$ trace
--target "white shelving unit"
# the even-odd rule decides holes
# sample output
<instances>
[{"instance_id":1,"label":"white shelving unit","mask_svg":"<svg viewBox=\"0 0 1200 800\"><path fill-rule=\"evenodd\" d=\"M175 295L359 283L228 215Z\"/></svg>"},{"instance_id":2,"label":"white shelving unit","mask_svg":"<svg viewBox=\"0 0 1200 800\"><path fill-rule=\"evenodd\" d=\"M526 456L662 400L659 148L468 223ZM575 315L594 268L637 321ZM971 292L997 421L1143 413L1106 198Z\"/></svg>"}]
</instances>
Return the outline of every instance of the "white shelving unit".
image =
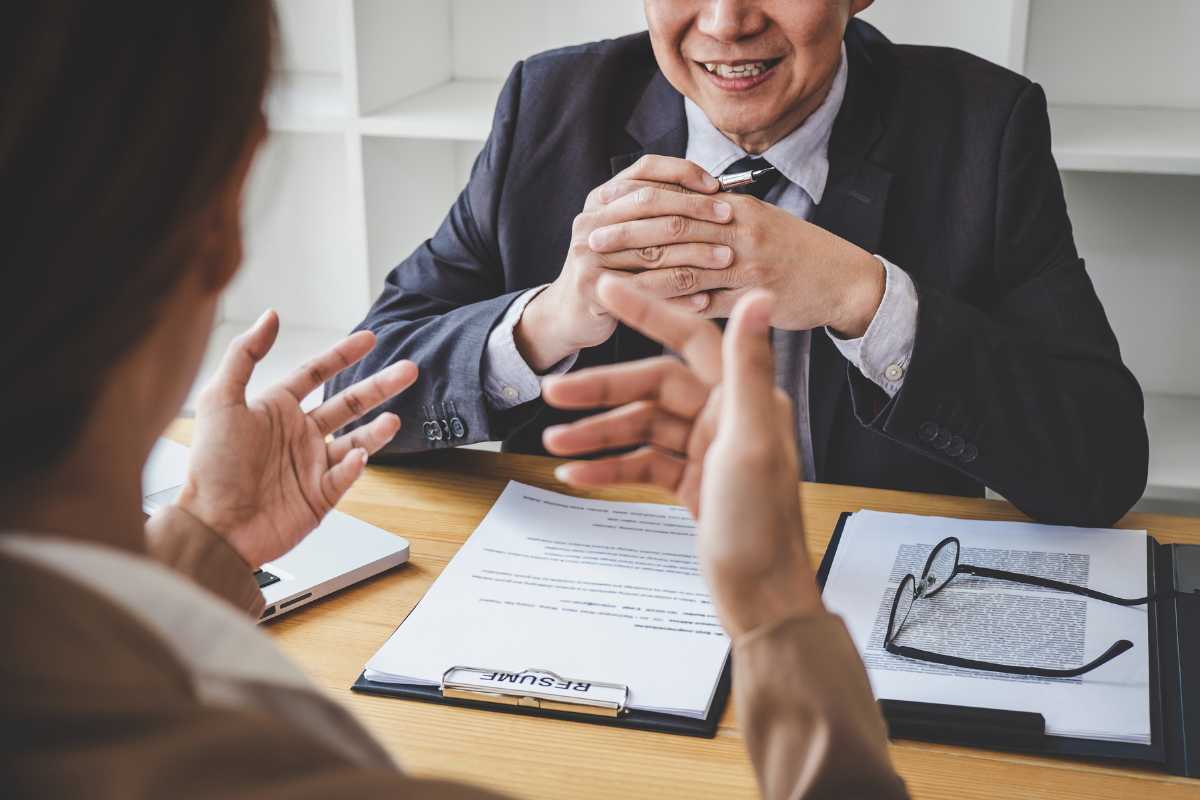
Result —
<instances>
[{"instance_id":1,"label":"white shelving unit","mask_svg":"<svg viewBox=\"0 0 1200 800\"><path fill-rule=\"evenodd\" d=\"M490 131L493 111L502 86L502 81L484 79L462 79L444 83L400 101L363 119L360 128L364 134L421 139L445 139L463 141L483 141Z\"/></svg>"},{"instance_id":2,"label":"white shelving unit","mask_svg":"<svg viewBox=\"0 0 1200 800\"><path fill-rule=\"evenodd\" d=\"M1056 143L1054 149L1061 170L1092 171L1174 175L1200 175L1200 110L1143 108L1077 105L1052 105L1051 110L1052 129Z\"/></svg>"},{"instance_id":3,"label":"white shelving unit","mask_svg":"<svg viewBox=\"0 0 1200 800\"><path fill-rule=\"evenodd\" d=\"M267 359L260 382L275 376L317 347L333 342L362 317L389 269L435 230L463 183L488 131L500 85L517 59L543 50L644 29L641 0L277 0L282 28L282 68L267 105L273 135L253 174L247 213L247 265L226 301L217 343L272 304L285 321L278 353ZM1200 95L1199 3L1192 0L879 0L863 15L895 41L955 46L1027 74L1045 87L1050 101L1055 154L1062 171L1076 237L1130 364L1148 393L1147 416L1152 441L1149 498L1191 505L1200 514L1200 363L1191 320L1200 301Z\"/></svg>"},{"instance_id":4,"label":"white shelving unit","mask_svg":"<svg viewBox=\"0 0 1200 800\"><path fill-rule=\"evenodd\" d=\"M641 0L607 0L601 3L536 0L277 0L281 39L280 69L266 103L271 135L252 173L245 216L247 262L228 295L200 377L205 381L228 342L269 306L279 310L283 327L275 349L260 366L250 390L271 384L308 356L338 340L362 318L389 270L436 229L467 177L477 152L490 130L495 102L505 77L518 59L547 49L634 32L644 27Z\"/></svg>"}]
</instances>

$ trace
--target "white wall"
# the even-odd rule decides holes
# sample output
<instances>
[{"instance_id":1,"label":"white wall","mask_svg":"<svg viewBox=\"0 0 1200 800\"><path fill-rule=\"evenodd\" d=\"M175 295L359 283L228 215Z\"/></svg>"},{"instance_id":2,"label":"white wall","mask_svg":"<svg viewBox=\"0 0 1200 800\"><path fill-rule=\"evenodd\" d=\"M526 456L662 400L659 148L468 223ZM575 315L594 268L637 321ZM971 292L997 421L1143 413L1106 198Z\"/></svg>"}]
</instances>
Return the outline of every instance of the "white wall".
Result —
<instances>
[{"instance_id":1,"label":"white wall","mask_svg":"<svg viewBox=\"0 0 1200 800\"><path fill-rule=\"evenodd\" d=\"M453 71L458 78L501 78L507 75L517 60L537 52L604 38L610 38L646 29L642 0L601 0L589 2L568 2L564 0L524 0L520 2L488 0L455 0L452 4L452 28L454 32Z\"/></svg>"},{"instance_id":2,"label":"white wall","mask_svg":"<svg viewBox=\"0 0 1200 800\"><path fill-rule=\"evenodd\" d=\"M1030 30L1026 74L1045 85L1048 95L1055 103L1200 109L1200 3L1194 0L1034 0L1030 12Z\"/></svg>"},{"instance_id":3,"label":"white wall","mask_svg":"<svg viewBox=\"0 0 1200 800\"><path fill-rule=\"evenodd\" d=\"M1020 71L1024 58L1027 0L875 0L874 4L861 14L862 18L874 25L895 42L914 44L950 46L965 50L991 61Z\"/></svg>"}]
</instances>

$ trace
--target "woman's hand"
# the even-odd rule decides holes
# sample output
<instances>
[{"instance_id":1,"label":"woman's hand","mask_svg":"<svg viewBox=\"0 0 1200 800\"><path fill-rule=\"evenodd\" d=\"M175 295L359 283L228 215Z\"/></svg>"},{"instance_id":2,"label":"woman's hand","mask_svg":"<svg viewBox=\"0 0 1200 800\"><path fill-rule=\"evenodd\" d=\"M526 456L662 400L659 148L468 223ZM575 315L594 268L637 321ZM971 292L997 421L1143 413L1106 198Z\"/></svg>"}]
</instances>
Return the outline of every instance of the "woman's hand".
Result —
<instances>
[{"instance_id":1,"label":"woman's hand","mask_svg":"<svg viewBox=\"0 0 1200 800\"><path fill-rule=\"evenodd\" d=\"M699 521L698 553L722 623L732 636L797 613L811 613L822 607L802 533L798 492L799 474L790 400L774 384L774 366L769 344L769 321L774 311L772 297L763 290L750 291L735 307L723 341L718 327L619 281L605 278L598 287L599 300L617 319L680 354L684 360L663 357L584 370L544 381L543 396L551 405L567 408L617 407L611 411L545 430L546 449L561 455L578 455L638 445L634 452L562 465L557 474L565 483L585 487L630 483L650 483L673 491Z\"/></svg>"},{"instance_id":2,"label":"woman's hand","mask_svg":"<svg viewBox=\"0 0 1200 800\"><path fill-rule=\"evenodd\" d=\"M653 484L673 492L698 517L703 459L716 429L718 386L722 377L721 332L715 324L631 287L628 282L604 276L597 287L598 299L613 317L679 354L683 359L667 356L586 369L545 379L542 384L543 399L552 406L568 409L614 408L610 411L571 423L547 428L542 439L548 451L559 456L576 456L633 447L633 452L565 464L556 472L560 480L582 488L634 483Z\"/></svg>"},{"instance_id":3,"label":"woman's hand","mask_svg":"<svg viewBox=\"0 0 1200 800\"><path fill-rule=\"evenodd\" d=\"M754 290L737 302L723 341L723 375L714 437L706 450L700 494L698 554L723 626L732 637L795 615L815 613L822 606L804 540L799 499L799 462L794 441L791 402L774 383L774 363L768 339L774 299L766 292Z\"/></svg>"},{"instance_id":4,"label":"woman's hand","mask_svg":"<svg viewBox=\"0 0 1200 800\"><path fill-rule=\"evenodd\" d=\"M392 413L381 414L371 423L330 441L328 435L411 386L418 371L411 362L401 361L334 396L307 414L300 405L303 398L337 373L362 359L374 346L374 334L359 331L296 370L291 376L248 404L244 392L256 364L269 352L279 331L279 318L270 310L229 347L214 378L199 395L187 482L177 504L224 537L252 568L287 553L319 524L361 474L369 456L389 442L400 428L400 419Z\"/></svg>"}]
</instances>

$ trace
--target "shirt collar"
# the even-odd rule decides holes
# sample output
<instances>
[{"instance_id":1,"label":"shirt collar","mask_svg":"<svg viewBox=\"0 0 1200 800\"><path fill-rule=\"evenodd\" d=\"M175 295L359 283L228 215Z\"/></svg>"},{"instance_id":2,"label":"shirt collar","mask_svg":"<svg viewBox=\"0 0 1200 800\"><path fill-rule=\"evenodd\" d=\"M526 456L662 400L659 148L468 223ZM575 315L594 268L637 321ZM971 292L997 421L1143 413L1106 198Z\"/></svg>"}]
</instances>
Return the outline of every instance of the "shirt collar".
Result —
<instances>
[{"instance_id":1,"label":"shirt collar","mask_svg":"<svg viewBox=\"0 0 1200 800\"><path fill-rule=\"evenodd\" d=\"M803 189L817 205L822 199L829 172L828 146L834 123L844 99L848 71L846 49L843 43L840 63L826 98L797 128L765 151L762 156L788 180ZM688 138L686 158L696 163L714 176L722 174L728 167L748 154L719 131L692 100L685 98Z\"/></svg>"}]
</instances>

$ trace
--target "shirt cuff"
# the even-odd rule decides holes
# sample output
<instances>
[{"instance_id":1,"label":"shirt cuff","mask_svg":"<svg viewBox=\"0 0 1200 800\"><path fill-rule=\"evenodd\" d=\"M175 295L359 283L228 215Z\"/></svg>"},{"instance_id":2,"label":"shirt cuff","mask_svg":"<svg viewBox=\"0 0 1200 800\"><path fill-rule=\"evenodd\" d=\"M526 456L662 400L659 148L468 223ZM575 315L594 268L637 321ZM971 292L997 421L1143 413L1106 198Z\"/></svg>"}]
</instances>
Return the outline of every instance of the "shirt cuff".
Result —
<instances>
[{"instance_id":1,"label":"shirt cuff","mask_svg":"<svg viewBox=\"0 0 1200 800\"><path fill-rule=\"evenodd\" d=\"M536 399L541 395L540 376L533 371L518 350L514 337L514 331L528 303L546 288L547 284L524 292L512 303L502 319L490 333L486 345L481 370L483 388L489 404L497 410L509 409ZM562 374L569 370L575 363L579 353L572 353L542 375Z\"/></svg>"},{"instance_id":2,"label":"shirt cuff","mask_svg":"<svg viewBox=\"0 0 1200 800\"><path fill-rule=\"evenodd\" d=\"M145 523L146 546L149 554L162 563L189 577L195 582L247 613L253 620L257 620L265 605L265 601L251 568L225 539L187 512L172 504L159 509Z\"/></svg>"},{"instance_id":3,"label":"shirt cuff","mask_svg":"<svg viewBox=\"0 0 1200 800\"><path fill-rule=\"evenodd\" d=\"M842 339L826 328L827 332L842 355L866 377L892 397L901 389L912 355L917 325L918 299L915 285L908 274L881 256L875 255L885 269L885 289L880 305L863 336L855 339Z\"/></svg>"}]
</instances>

